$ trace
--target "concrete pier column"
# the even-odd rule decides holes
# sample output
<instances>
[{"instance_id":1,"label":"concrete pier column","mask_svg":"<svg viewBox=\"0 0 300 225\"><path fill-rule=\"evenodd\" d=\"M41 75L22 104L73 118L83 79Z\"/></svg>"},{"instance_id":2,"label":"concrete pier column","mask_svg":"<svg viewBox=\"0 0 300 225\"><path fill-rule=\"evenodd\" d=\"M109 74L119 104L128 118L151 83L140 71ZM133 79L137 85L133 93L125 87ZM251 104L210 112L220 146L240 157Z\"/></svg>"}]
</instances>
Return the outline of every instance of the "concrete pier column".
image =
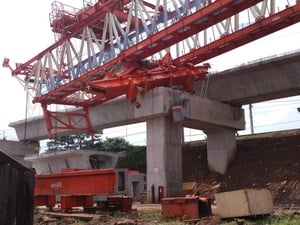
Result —
<instances>
[{"instance_id":1,"label":"concrete pier column","mask_svg":"<svg viewBox=\"0 0 300 225\"><path fill-rule=\"evenodd\" d=\"M215 129L210 129L205 131L205 132L207 136L207 153L208 165L211 170L217 172L221 174L225 174L227 169L230 164L234 159L236 154L236 130L228 128L217 128Z\"/></svg>"},{"instance_id":2,"label":"concrete pier column","mask_svg":"<svg viewBox=\"0 0 300 225\"><path fill-rule=\"evenodd\" d=\"M158 190L160 186L163 187L164 197L169 197L180 196L182 193L182 142L183 127L179 124L174 126L172 118L167 116L162 116L147 120L147 199L150 203L152 200L152 189L154 185L155 199L156 203L159 197Z\"/></svg>"}]
</instances>

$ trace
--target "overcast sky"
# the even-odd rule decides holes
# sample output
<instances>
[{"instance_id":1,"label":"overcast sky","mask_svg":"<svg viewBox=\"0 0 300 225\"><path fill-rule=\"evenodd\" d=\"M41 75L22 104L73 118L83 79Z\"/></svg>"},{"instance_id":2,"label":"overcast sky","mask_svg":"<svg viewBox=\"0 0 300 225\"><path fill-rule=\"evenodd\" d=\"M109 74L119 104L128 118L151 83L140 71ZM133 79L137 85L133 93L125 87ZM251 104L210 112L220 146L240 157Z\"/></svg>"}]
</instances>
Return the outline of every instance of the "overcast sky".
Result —
<instances>
[{"instance_id":1,"label":"overcast sky","mask_svg":"<svg viewBox=\"0 0 300 225\"><path fill-rule=\"evenodd\" d=\"M1 65L4 57L11 58L11 64L18 62L25 62L46 48L54 42L54 37L49 25L49 16L52 0L28 0L24 1L3 1L0 8L0 22L1 28L0 55ZM278 55L293 51L300 50L300 25L299 23L288 28L246 45L208 61L212 66L212 70L224 70L247 62L274 55ZM255 104L253 107L255 131L260 132L300 127L300 114L296 110L300 105L300 98L298 96L291 99L278 100L277 103ZM0 135L0 139L4 131L8 137L11 129L7 126L10 122L25 119L26 93L23 88L16 80L12 78L9 70L5 69L0 66L0 94L1 98ZM115 128L115 130L122 130L122 135L127 134L130 141L138 143L145 141L145 135L141 134L138 136L131 135L130 132L135 134L138 127L144 130L144 125L138 125L134 128L127 127L127 132L125 128ZM82 5L82 0L62 0L61 2L78 7ZM120 134L111 130L106 130L107 135L117 136ZM247 130L240 134L249 132L249 123L247 120ZM248 118L248 106L245 106L246 112L246 118ZM39 110L39 105L37 105L35 110Z\"/></svg>"}]
</instances>

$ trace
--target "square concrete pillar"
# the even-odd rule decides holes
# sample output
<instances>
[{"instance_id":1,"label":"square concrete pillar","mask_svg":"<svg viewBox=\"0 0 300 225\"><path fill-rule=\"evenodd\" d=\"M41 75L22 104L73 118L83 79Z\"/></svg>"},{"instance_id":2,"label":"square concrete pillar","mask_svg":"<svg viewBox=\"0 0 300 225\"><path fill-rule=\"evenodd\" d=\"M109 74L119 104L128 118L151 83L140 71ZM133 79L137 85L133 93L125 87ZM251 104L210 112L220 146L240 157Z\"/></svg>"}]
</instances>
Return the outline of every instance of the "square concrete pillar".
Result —
<instances>
[{"instance_id":1,"label":"square concrete pillar","mask_svg":"<svg viewBox=\"0 0 300 225\"><path fill-rule=\"evenodd\" d=\"M174 125L173 121L171 117L164 116L162 117L158 117L147 120L147 197L148 201L152 202L152 185L154 186L155 200L156 201L163 197L169 197L180 196L182 193L182 139L183 129L180 124ZM163 193L158 194L159 187L162 187Z\"/></svg>"},{"instance_id":2,"label":"square concrete pillar","mask_svg":"<svg viewBox=\"0 0 300 225\"><path fill-rule=\"evenodd\" d=\"M236 130L227 128L214 128L216 129L211 129L204 131L207 135L207 151L208 165L211 170L217 172L221 174L225 174L228 167L230 163L234 160L236 152Z\"/></svg>"}]
</instances>

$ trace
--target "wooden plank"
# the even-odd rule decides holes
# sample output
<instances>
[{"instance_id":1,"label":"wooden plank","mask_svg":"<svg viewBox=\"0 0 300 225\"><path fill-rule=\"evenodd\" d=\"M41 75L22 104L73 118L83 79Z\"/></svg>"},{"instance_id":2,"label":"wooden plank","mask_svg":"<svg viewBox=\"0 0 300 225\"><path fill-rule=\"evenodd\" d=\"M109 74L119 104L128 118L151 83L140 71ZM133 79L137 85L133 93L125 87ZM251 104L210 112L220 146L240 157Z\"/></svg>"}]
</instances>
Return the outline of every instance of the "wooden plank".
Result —
<instances>
[{"instance_id":1,"label":"wooden plank","mask_svg":"<svg viewBox=\"0 0 300 225\"><path fill-rule=\"evenodd\" d=\"M100 218L102 216L100 215L89 214L83 213L67 213L51 212L45 212L42 214L56 218L70 218L70 217L86 221L89 221L96 218Z\"/></svg>"},{"instance_id":2,"label":"wooden plank","mask_svg":"<svg viewBox=\"0 0 300 225\"><path fill-rule=\"evenodd\" d=\"M182 185L182 187L184 194L197 194L198 190L198 186L197 182L184 182Z\"/></svg>"}]
</instances>

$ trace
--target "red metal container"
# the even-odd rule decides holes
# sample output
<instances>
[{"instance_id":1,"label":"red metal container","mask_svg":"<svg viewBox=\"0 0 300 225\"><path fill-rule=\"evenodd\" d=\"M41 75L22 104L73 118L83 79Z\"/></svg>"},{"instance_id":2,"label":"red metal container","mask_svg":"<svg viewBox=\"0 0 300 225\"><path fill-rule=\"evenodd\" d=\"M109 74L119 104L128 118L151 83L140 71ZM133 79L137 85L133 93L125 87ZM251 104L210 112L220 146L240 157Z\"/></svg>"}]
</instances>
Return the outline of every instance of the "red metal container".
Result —
<instances>
[{"instance_id":1,"label":"red metal container","mask_svg":"<svg viewBox=\"0 0 300 225\"><path fill-rule=\"evenodd\" d=\"M54 207L58 196L60 200L62 210L66 211L71 208L77 206L81 206L85 208L93 207L94 203L94 196L104 196L104 198L111 195L122 194L125 190L124 185L127 170L104 169L94 170L82 170L64 169L61 173L55 174L41 174L35 176L35 188L34 192L35 198L34 200L35 206L45 205L50 208ZM122 209L128 210L128 207L122 206Z\"/></svg>"},{"instance_id":2,"label":"red metal container","mask_svg":"<svg viewBox=\"0 0 300 225\"><path fill-rule=\"evenodd\" d=\"M188 219L197 219L204 216L208 216L211 215L211 199L205 198L206 197L192 196L188 196L184 197L168 198L163 198L162 201L162 212L163 216L167 218Z\"/></svg>"},{"instance_id":3,"label":"red metal container","mask_svg":"<svg viewBox=\"0 0 300 225\"><path fill-rule=\"evenodd\" d=\"M198 219L199 217L199 213L198 204L199 198L197 197L177 197L175 198L163 198L162 201L162 212L163 216L167 218L188 219Z\"/></svg>"},{"instance_id":4,"label":"red metal container","mask_svg":"<svg viewBox=\"0 0 300 225\"><path fill-rule=\"evenodd\" d=\"M87 195L102 194L106 195L114 193L114 189L116 185L116 173L114 169L102 169L100 170L77 170L67 171L57 174L41 174L35 176L35 196L68 195L82 195Z\"/></svg>"},{"instance_id":5,"label":"red metal container","mask_svg":"<svg viewBox=\"0 0 300 225\"><path fill-rule=\"evenodd\" d=\"M133 201L132 197L124 196L109 196L108 199L109 205L112 205L116 207L116 209L117 209L123 212L130 212L128 211L132 210L132 205Z\"/></svg>"}]
</instances>

